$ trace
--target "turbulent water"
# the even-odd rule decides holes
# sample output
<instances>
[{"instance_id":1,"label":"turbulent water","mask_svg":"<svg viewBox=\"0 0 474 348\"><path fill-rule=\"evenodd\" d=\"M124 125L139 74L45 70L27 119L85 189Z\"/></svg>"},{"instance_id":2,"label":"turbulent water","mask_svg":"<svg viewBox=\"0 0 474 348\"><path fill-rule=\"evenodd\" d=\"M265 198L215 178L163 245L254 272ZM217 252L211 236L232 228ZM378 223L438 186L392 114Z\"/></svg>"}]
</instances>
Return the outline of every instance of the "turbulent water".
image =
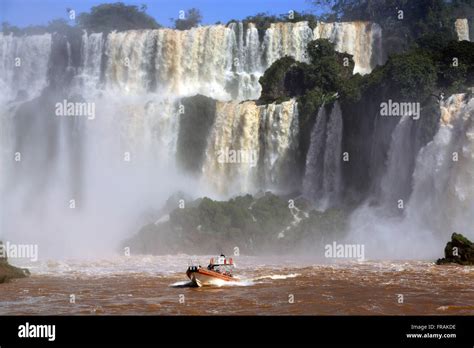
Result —
<instances>
[{"instance_id":1,"label":"turbulent water","mask_svg":"<svg viewBox=\"0 0 474 348\"><path fill-rule=\"evenodd\" d=\"M236 275L240 280L227 286L208 288L192 288L185 286L188 282L184 272L190 260L204 264L210 257L204 256L173 255L169 256L149 256L88 261L45 261L31 266L33 277L2 284L2 300L0 304L0 314L22 314L45 315L57 314L106 315L273 315L417 315L474 315L474 298L472 294L473 268L458 266L437 266L430 262L418 261L349 262L324 264L282 257L277 259L245 256L234 258L237 263ZM399 295L403 295L403 303L399 303Z\"/></svg>"}]
</instances>

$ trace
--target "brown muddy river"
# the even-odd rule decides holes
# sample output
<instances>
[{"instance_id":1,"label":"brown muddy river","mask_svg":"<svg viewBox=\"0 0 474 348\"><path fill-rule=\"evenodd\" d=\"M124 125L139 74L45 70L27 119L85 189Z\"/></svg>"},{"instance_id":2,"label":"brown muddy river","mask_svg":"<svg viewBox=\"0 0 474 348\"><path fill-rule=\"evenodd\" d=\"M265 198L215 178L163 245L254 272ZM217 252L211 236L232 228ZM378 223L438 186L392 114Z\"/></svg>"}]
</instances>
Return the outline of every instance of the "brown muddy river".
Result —
<instances>
[{"instance_id":1,"label":"brown muddy river","mask_svg":"<svg viewBox=\"0 0 474 348\"><path fill-rule=\"evenodd\" d=\"M474 267L450 266L438 266L428 261L375 261L322 264L284 259L268 259L261 257L236 257L237 267L235 274L241 280L228 286L200 288L187 287L185 272L190 259L205 265L210 257L179 255L175 256L147 256L90 261L80 260L56 261L43 261L28 265L32 274L31 278L16 280L0 286L0 315L160 315L474 315Z\"/></svg>"}]
</instances>

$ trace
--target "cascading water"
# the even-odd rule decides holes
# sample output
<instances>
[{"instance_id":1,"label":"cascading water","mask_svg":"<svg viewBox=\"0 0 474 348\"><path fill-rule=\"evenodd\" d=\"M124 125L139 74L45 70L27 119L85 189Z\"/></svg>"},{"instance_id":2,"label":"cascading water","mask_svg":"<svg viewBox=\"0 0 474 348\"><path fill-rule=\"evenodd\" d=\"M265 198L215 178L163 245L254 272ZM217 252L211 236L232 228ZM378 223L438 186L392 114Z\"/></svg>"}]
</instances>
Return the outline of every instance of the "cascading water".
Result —
<instances>
[{"instance_id":1,"label":"cascading water","mask_svg":"<svg viewBox=\"0 0 474 348\"><path fill-rule=\"evenodd\" d=\"M297 23L277 23L271 24L270 28L266 31L263 44L266 67L268 67L274 62L280 58L286 56L291 56L300 61L307 61L306 52L306 47L308 43L314 39L313 32L306 22L301 22Z\"/></svg>"},{"instance_id":2,"label":"cascading water","mask_svg":"<svg viewBox=\"0 0 474 348\"><path fill-rule=\"evenodd\" d=\"M408 156L410 152L414 151L414 143L411 128L415 121L409 116L402 116L392 135L392 139L388 154L388 159L386 167L386 172L383 176L380 183L380 196L379 200L383 206L384 210L388 213L400 213L399 205L401 204L400 200L404 201L409 197L411 184L411 176L413 172L413 163L411 162L412 156Z\"/></svg>"},{"instance_id":3,"label":"cascading water","mask_svg":"<svg viewBox=\"0 0 474 348\"><path fill-rule=\"evenodd\" d=\"M0 32L0 102L2 106L7 102L19 97L22 99L36 97L47 84L47 74L49 58L51 52L52 38L50 34L16 37L11 34L7 36ZM19 92L24 95L18 96Z\"/></svg>"},{"instance_id":4,"label":"cascading water","mask_svg":"<svg viewBox=\"0 0 474 348\"><path fill-rule=\"evenodd\" d=\"M354 73L366 74L371 72L375 66L383 64L382 35L382 29L378 24L369 22L337 22L329 23L319 22L314 30L314 39L323 38L335 43L336 49L341 52L345 52L353 55L355 64Z\"/></svg>"},{"instance_id":5,"label":"cascading water","mask_svg":"<svg viewBox=\"0 0 474 348\"><path fill-rule=\"evenodd\" d=\"M466 95L458 94L450 97L441 107L441 115L440 128L433 140L419 152L413 177L414 182L412 195L407 208L407 218L421 226L432 231L445 239L453 232L462 233L472 239L474 235L473 227L474 207L474 97L466 101Z\"/></svg>"},{"instance_id":6,"label":"cascading water","mask_svg":"<svg viewBox=\"0 0 474 348\"><path fill-rule=\"evenodd\" d=\"M357 209L352 215L348 240L352 242L366 245L366 255L370 258L404 257L409 258L435 258L453 232L461 233L472 239L474 235L472 229L474 209L474 99L467 100L465 95L454 95L441 105L441 114L440 127L433 140L419 151L412 176L413 188L409 199L397 207L401 210L401 216L393 216L388 210L393 208L393 202L400 187L400 176L406 178L406 173L411 170L408 161L399 161L406 149L404 142L409 138L410 127L407 125L410 120L402 118L393 135L387 170L382 182L385 191L390 193L382 196L387 201L383 201L377 206L371 206L367 203ZM399 192L398 197L403 198L403 192Z\"/></svg>"},{"instance_id":7,"label":"cascading water","mask_svg":"<svg viewBox=\"0 0 474 348\"><path fill-rule=\"evenodd\" d=\"M266 106L260 106L260 138L261 158L259 187L267 189L290 191L296 189L295 180L299 175L296 168L296 156L298 149L298 136L299 132L298 117L298 104L292 100L281 104L270 104Z\"/></svg>"},{"instance_id":8,"label":"cascading water","mask_svg":"<svg viewBox=\"0 0 474 348\"><path fill-rule=\"evenodd\" d=\"M308 151L306 163L306 170L303 183L303 191L306 197L313 201L318 209L324 210L338 203L341 187L341 169L342 153L341 149L343 125L341 109L339 103L336 101L330 114L327 114L324 106L321 107L318 113L316 121L311 134L310 145Z\"/></svg>"},{"instance_id":9,"label":"cascading water","mask_svg":"<svg viewBox=\"0 0 474 348\"><path fill-rule=\"evenodd\" d=\"M313 32L306 21L297 23L273 23L266 31L261 42L256 27L251 23L244 29L243 23L232 23L227 27L220 25L195 28L185 31L180 31L168 29L115 32L109 34L104 48L107 59L106 73L106 85L131 93L142 93L155 89L176 96L200 94L220 100L231 100L257 99L261 91L257 80L271 64L282 57L288 55L302 61L306 61L306 45L312 40L318 38L327 38L336 43L337 50L353 54L355 61L355 72L368 73L377 64L382 63L378 45L381 34L380 27L375 24L363 22L345 23L319 23ZM86 67L92 62L100 62L102 51L102 34L92 34L83 38L84 47L90 56L86 56ZM98 78L99 71L95 70L94 75Z\"/></svg>"},{"instance_id":10,"label":"cascading water","mask_svg":"<svg viewBox=\"0 0 474 348\"><path fill-rule=\"evenodd\" d=\"M292 100L281 104L273 104L258 106L255 102L249 101L241 103L228 103L221 102L217 105L215 122L210 135L203 168L203 178L206 184L211 186L216 193L229 194L243 192L254 192L260 189L282 189L287 188L286 181L294 168L291 164L294 158L297 145L298 125L297 103Z\"/></svg>"},{"instance_id":11,"label":"cascading water","mask_svg":"<svg viewBox=\"0 0 474 348\"><path fill-rule=\"evenodd\" d=\"M84 255L85 251L110 250L110 246L135 229L143 213L158 208L171 193L179 189L198 194L222 194L253 192L260 189L291 190L298 188L298 176L294 162L297 150L298 122L297 104L294 100L266 106L247 101L239 105L239 101L259 98L261 90L258 80L272 63L287 54L305 62L305 49L308 42L317 37L306 22L272 24L261 37L254 24L235 23L195 28L185 31L166 29L87 34L83 33L81 46L77 48L64 38L50 34L20 37L0 34L1 146L1 191L8 203L2 202L2 237L21 242L39 243L43 254ZM215 121L210 132L201 181L210 183L211 191L199 192L202 188L175 166L181 108L180 98L201 94L218 100ZM371 27L364 31L358 30L359 24L345 24L343 31L335 30L328 39L338 42L337 49L355 54L356 72L368 72L376 59L359 58L376 54L372 37L379 34ZM222 166L214 161L218 150L249 150L251 162ZM352 31L362 47L356 48L337 36ZM334 183L325 183L325 191L334 192ZM93 245L89 244L95 235L101 235ZM57 115L58 104L63 104L65 108Z\"/></svg>"},{"instance_id":12,"label":"cascading water","mask_svg":"<svg viewBox=\"0 0 474 348\"><path fill-rule=\"evenodd\" d=\"M99 86L101 74L102 55L104 42L102 33L96 33L88 35L85 31L82 37L81 53L83 60L83 64L75 78L72 89L78 93L87 94L90 92L94 93Z\"/></svg>"}]
</instances>

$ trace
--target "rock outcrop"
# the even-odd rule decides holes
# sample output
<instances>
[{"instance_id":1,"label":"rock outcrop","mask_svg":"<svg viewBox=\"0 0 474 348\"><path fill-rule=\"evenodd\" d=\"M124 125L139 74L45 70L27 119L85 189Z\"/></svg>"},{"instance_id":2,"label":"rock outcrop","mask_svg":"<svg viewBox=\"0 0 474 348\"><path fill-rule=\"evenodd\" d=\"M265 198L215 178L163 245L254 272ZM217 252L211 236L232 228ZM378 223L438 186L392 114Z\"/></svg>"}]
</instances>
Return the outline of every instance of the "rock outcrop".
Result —
<instances>
[{"instance_id":1,"label":"rock outcrop","mask_svg":"<svg viewBox=\"0 0 474 348\"><path fill-rule=\"evenodd\" d=\"M31 273L26 269L19 268L12 266L8 263L8 259L2 243L0 240L0 284L8 281L11 279L28 277Z\"/></svg>"},{"instance_id":2,"label":"rock outcrop","mask_svg":"<svg viewBox=\"0 0 474 348\"><path fill-rule=\"evenodd\" d=\"M133 254L153 254L157 255L182 253L191 254L212 254L216 252L233 253L237 246L241 253L249 255L274 254L309 253L314 256L314 245L334 240L338 234L344 234L347 218L343 211L332 209L322 212L312 209L311 204L296 194L289 196L278 196L268 192L261 192L256 195L237 196L227 201L216 201L206 197L187 202L185 207L177 207L156 222L151 222L140 229L137 234L122 243L122 248L129 248Z\"/></svg>"},{"instance_id":3,"label":"rock outcrop","mask_svg":"<svg viewBox=\"0 0 474 348\"><path fill-rule=\"evenodd\" d=\"M445 256L444 258L438 259L436 263L439 265L444 264L455 263L463 265L474 265L474 243L469 240L461 234L453 233L451 239L447 244L444 250Z\"/></svg>"}]
</instances>

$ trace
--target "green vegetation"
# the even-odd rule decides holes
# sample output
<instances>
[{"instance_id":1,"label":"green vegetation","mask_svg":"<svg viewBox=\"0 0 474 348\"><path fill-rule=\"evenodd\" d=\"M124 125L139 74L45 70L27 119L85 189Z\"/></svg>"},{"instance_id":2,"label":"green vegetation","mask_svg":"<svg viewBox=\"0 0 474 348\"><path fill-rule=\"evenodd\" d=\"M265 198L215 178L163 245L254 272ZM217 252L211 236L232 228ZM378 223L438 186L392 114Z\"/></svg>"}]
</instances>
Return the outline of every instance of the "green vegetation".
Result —
<instances>
[{"instance_id":1,"label":"green vegetation","mask_svg":"<svg viewBox=\"0 0 474 348\"><path fill-rule=\"evenodd\" d=\"M350 21L361 20L372 21L381 25L383 32L385 51L389 55L409 50L418 39L426 35L436 34L436 41L445 40L452 40L456 38L454 31L454 22L456 18L463 18L474 19L474 8L471 0L394 0L313 0L315 6L326 6L331 10L324 15L323 19L331 21Z\"/></svg>"},{"instance_id":2,"label":"green vegetation","mask_svg":"<svg viewBox=\"0 0 474 348\"><path fill-rule=\"evenodd\" d=\"M474 83L474 43L465 41L450 41L435 49L430 45L419 45L408 52L390 57L385 65L376 69L370 74L363 78L360 85L363 91L368 90L373 92L375 89L388 88L390 94L401 99L414 100L424 102L433 94L438 95L442 90L446 95L454 93L464 93ZM438 41L435 45L440 45Z\"/></svg>"},{"instance_id":3,"label":"green vegetation","mask_svg":"<svg viewBox=\"0 0 474 348\"><path fill-rule=\"evenodd\" d=\"M352 84L346 84L351 78L354 65L351 55L344 53L335 52L334 44L325 39L318 39L309 43L307 50L309 63L297 62L291 57L285 57L273 63L261 78L262 92L261 100L267 102L279 101L283 98L302 96L302 100L313 103L317 100L315 104L319 105L333 101L338 92L351 97L354 93Z\"/></svg>"},{"instance_id":4,"label":"green vegetation","mask_svg":"<svg viewBox=\"0 0 474 348\"><path fill-rule=\"evenodd\" d=\"M382 92L393 99L425 102L434 94L438 95L442 91L448 94L465 92L474 82L474 43L465 41L436 41L425 36L420 38L410 51L390 56L385 65L374 69L371 74L363 76L352 74L354 63L351 55L336 52L332 43L325 39L321 39L310 42L307 49L309 63L295 62L293 58L285 57L273 63L260 80L262 87L261 100L267 103L298 96L300 103L300 111L304 114L314 114L321 105L333 102L337 97L346 102L356 102L367 96L378 95Z\"/></svg>"},{"instance_id":5,"label":"green vegetation","mask_svg":"<svg viewBox=\"0 0 474 348\"><path fill-rule=\"evenodd\" d=\"M133 5L126 5L120 1L116 3L103 4L92 7L89 13L85 12L77 15L77 25L70 25L74 20L68 21L62 18L50 21L46 26L41 25L31 26L20 28L11 25L7 22L2 22L2 31L4 34L23 35L29 35L49 33L57 33L65 35L69 37L74 36L81 35L83 29L92 32L109 32L114 30L121 31L135 29L156 29L162 27L154 19L146 13L147 8L146 5L137 6Z\"/></svg>"},{"instance_id":6,"label":"green vegetation","mask_svg":"<svg viewBox=\"0 0 474 348\"><path fill-rule=\"evenodd\" d=\"M451 239L447 244L444 251L445 257L437 260L436 264L441 265L446 264L455 263L463 265L474 265L474 243L461 234L453 233Z\"/></svg>"},{"instance_id":7,"label":"green vegetation","mask_svg":"<svg viewBox=\"0 0 474 348\"><path fill-rule=\"evenodd\" d=\"M21 28L11 25L7 22L2 23L2 31L5 35L12 34L16 36L25 35L37 35L47 33L55 33L53 32L62 33L68 35L72 33L79 32L78 28L69 25L65 19L56 19L49 22L47 26L38 25Z\"/></svg>"},{"instance_id":8,"label":"green vegetation","mask_svg":"<svg viewBox=\"0 0 474 348\"><path fill-rule=\"evenodd\" d=\"M396 55L391 58L385 67L385 76L384 80L391 81L393 89L399 91L400 96L404 99L409 99L424 100L434 90L437 78L436 73L436 68L433 61L429 56L422 53L414 52L410 52L403 55Z\"/></svg>"},{"instance_id":9,"label":"green vegetation","mask_svg":"<svg viewBox=\"0 0 474 348\"><path fill-rule=\"evenodd\" d=\"M184 18L180 18L176 19L171 18L170 20L174 22L174 28L180 30L186 30L199 26L202 21L202 16L199 9L195 8L190 8L192 9L187 10L184 15Z\"/></svg>"},{"instance_id":10,"label":"green vegetation","mask_svg":"<svg viewBox=\"0 0 474 348\"><path fill-rule=\"evenodd\" d=\"M120 1L116 3L108 4L103 4L92 7L90 13L81 13L77 19L79 28L94 32L108 32L114 30L121 31L135 29L155 29L160 27L153 17L149 16L146 12L147 6L143 5L139 8L134 5L126 5Z\"/></svg>"},{"instance_id":11,"label":"green vegetation","mask_svg":"<svg viewBox=\"0 0 474 348\"><path fill-rule=\"evenodd\" d=\"M0 284L7 282L12 279L29 277L30 273L27 269L18 268L10 265L8 261L7 255L4 255L4 247L2 241L0 241Z\"/></svg>"},{"instance_id":12,"label":"green vegetation","mask_svg":"<svg viewBox=\"0 0 474 348\"><path fill-rule=\"evenodd\" d=\"M288 90L285 84L287 72L289 71L291 67L296 66L297 64L294 58L286 56L273 63L265 72L259 81L262 87L262 91L260 100L266 103L270 103L275 101L280 102L285 101L290 95L292 90ZM295 90L298 89L298 83L297 86L292 86ZM292 76L292 78L297 78L296 76Z\"/></svg>"},{"instance_id":13,"label":"green vegetation","mask_svg":"<svg viewBox=\"0 0 474 348\"><path fill-rule=\"evenodd\" d=\"M122 244L128 246L137 253L165 253L176 252L199 253L207 252L214 253L218 250L230 253L236 245L244 254L254 254L277 250L284 252L294 252L295 248L310 251L320 244L308 244L308 241L320 242L334 240L334 236L342 236L345 229L347 218L346 214L339 210L333 209L326 212L318 212L310 209L308 203L303 200L296 200L295 207L290 208L288 200L268 192L255 196L248 195L238 196L227 201L216 201L206 197L189 203L183 208L176 208L169 215L169 220L158 224L150 224L143 227L138 234Z\"/></svg>"}]
</instances>

